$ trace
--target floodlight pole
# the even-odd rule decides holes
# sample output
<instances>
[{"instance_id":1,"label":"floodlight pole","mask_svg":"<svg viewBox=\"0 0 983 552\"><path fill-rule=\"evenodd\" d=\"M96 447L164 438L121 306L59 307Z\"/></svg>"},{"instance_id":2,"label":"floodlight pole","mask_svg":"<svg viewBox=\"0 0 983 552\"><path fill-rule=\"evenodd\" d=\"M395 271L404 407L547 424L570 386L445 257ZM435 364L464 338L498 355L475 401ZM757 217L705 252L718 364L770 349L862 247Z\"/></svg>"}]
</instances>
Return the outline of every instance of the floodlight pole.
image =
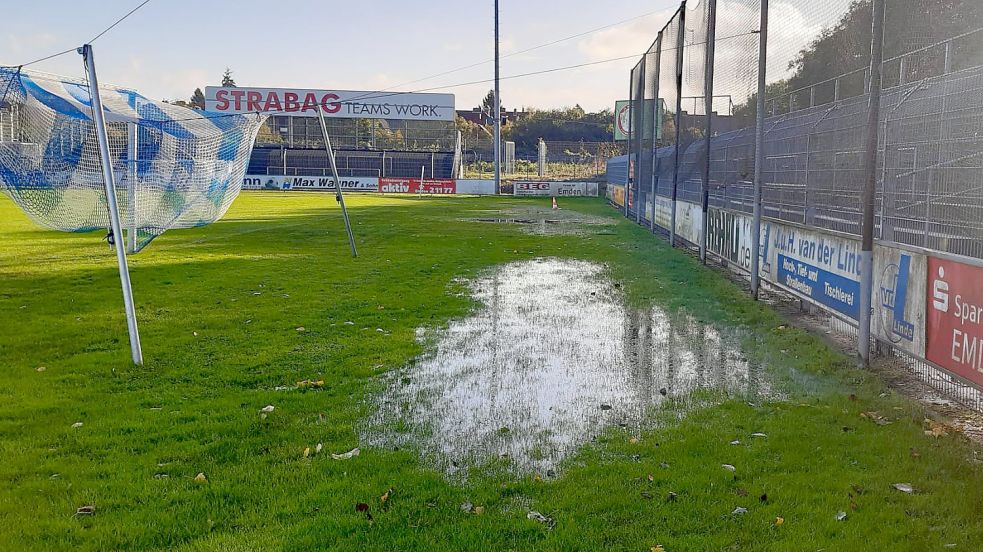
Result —
<instances>
[{"instance_id":1,"label":"floodlight pole","mask_svg":"<svg viewBox=\"0 0 983 552\"><path fill-rule=\"evenodd\" d=\"M494 17L494 54L495 60L494 79L494 174L496 190L501 190L501 113L500 90L500 75L499 70L500 66L499 43L499 4L498 0L494 0L494 8L495 12Z\"/></svg>"},{"instance_id":2,"label":"floodlight pole","mask_svg":"<svg viewBox=\"0 0 983 552\"><path fill-rule=\"evenodd\" d=\"M764 152L764 133L767 51L768 17L768 0L761 0L760 7L759 45L758 74L756 99L754 151L753 188L752 198L753 212L752 228L751 283L752 296L756 301L759 297L760 285L760 263L762 203L762 179Z\"/></svg>"},{"instance_id":3,"label":"floodlight pole","mask_svg":"<svg viewBox=\"0 0 983 552\"><path fill-rule=\"evenodd\" d=\"M349 218L344 200L341 183L337 168L336 161L326 125L323 109L319 106L317 111L326 151L332 171L336 190L336 199L340 205L350 246L353 257L357 257L357 250L351 227Z\"/></svg>"},{"instance_id":4,"label":"floodlight pole","mask_svg":"<svg viewBox=\"0 0 983 552\"><path fill-rule=\"evenodd\" d=\"M110 155L107 133L91 45L85 44L78 50L84 59L89 84L93 121L97 137L110 222L122 288L133 364L142 365L143 360L130 279L125 250L124 238L115 190L115 182Z\"/></svg>"},{"instance_id":5,"label":"floodlight pole","mask_svg":"<svg viewBox=\"0 0 983 552\"><path fill-rule=\"evenodd\" d=\"M868 118L866 128L866 137L864 161L865 179L862 198L863 210L861 233L861 255L860 294L858 324L858 352L865 365L869 363L872 292L873 280L873 249L874 217L876 190L876 174L881 83L881 68L883 56L883 46L885 7L885 0L873 0L871 55L869 74Z\"/></svg>"}]
</instances>

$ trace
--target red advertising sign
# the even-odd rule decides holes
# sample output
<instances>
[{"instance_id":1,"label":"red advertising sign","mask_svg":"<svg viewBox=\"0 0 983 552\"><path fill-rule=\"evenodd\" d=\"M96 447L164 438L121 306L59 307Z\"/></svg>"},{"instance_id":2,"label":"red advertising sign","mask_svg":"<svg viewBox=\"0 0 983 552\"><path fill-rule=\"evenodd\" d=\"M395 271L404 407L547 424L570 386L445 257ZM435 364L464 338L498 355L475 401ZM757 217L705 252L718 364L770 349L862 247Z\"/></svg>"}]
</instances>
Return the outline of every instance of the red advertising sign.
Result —
<instances>
[{"instance_id":1,"label":"red advertising sign","mask_svg":"<svg viewBox=\"0 0 983 552\"><path fill-rule=\"evenodd\" d=\"M456 181L453 179L429 179L409 178L396 178L384 177L379 179L379 191L383 193L405 193L428 194L443 195L456 193Z\"/></svg>"},{"instance_id":2,"label":"red advertising sign","mask_svg":"<svg viewBox=\"0 0 983 552\"><path fill-rule=\"evenodd\" d=\"M979 384L983 384L983 269L953 261L928 257L928 280L926 304L926 359L962 377Z\"/></svg>"}]
</instances>

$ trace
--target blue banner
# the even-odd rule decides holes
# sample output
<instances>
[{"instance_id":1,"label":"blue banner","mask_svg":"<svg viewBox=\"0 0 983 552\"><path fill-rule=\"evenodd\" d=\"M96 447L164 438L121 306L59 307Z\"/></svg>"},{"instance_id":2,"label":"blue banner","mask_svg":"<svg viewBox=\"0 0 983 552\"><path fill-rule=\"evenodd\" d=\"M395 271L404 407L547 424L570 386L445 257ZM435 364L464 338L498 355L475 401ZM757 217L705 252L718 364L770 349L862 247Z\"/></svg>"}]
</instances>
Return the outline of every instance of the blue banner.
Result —
<instances>
[{"instance_id":1,"label":"blue banner","mask_svg":"<svg viewBox=\"0 0 983 552\"><path fill-rule=\"evenodd\" d=\"M810 264L779 254L778 259L778 282L782 285L825 306L829 307L856 320L859 314L859 282L827 271Z\"/></svg>"}]
</instances>

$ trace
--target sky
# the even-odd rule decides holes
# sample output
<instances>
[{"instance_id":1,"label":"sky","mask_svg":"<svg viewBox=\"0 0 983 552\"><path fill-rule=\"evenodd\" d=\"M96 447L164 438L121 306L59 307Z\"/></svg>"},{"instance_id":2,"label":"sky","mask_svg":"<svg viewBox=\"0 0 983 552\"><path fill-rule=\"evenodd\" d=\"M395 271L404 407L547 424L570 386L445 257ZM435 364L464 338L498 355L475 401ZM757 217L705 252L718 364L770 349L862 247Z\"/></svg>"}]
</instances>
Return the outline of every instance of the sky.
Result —
<instances>
[{"instance_id":1,"label":"sky","mask_svg":"<svg viewBox=\"0 0 983 552\"><path fill-rule=\"evenodd\" d=\"M156 99L187 99L196 87L218 85L227 66L239 86L412 91L426 88L455 94L458 110L477 106L492 84L453 85L493 78L493 63L425 80L418 79L493 58L493 1L451 1L363 0L358 2L239 0L153 0L93 44L100 81L133 88ZM614 3L591 0L500 0L502 77L643 53L678 6L674 0L624 0ZM0 65L17 65L84 43L138 4L140 0L36 0L6 5L0 35ZM638 59L625 59L592 66L502 81L502 104L507 109L567 107L578 104L591 112L610 107L628 95L629 72ZM770 76L785 74L788 54L798 50L829 16L818 10L796 10L784 2L772 2L772 12L783 22L774 38L779 47L769 68ZM29 67L35 70L75 77L83 75L81 56L71 53ZM509 54L628 19L625 23L526 53ZM727 10L743 18L757 17L752 10ZM748 0L719 0L718 11L727 4Z\"/></svg>"}]
</instances>

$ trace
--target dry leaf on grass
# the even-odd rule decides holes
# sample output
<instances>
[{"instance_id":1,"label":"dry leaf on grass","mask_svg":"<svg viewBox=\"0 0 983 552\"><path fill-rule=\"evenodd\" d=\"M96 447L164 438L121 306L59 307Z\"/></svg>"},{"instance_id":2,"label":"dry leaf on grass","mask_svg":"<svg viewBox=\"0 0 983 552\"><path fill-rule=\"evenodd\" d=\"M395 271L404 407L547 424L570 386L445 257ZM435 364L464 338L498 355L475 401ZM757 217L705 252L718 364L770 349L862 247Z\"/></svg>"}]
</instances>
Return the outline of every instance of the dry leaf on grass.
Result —
<instances>
[{"instance_id":1,"label":"dry leaf on grass","mask_svg":"<svg viewBox=\"0 0 983 552\"><path fill-rule=\"evenodd\" d=\"M350 459L360 454L360 448L355 448L347 452L338 454L332 453L331 455L333 459L337 460L341 460Z\"/></svg>"}]
</instances>

